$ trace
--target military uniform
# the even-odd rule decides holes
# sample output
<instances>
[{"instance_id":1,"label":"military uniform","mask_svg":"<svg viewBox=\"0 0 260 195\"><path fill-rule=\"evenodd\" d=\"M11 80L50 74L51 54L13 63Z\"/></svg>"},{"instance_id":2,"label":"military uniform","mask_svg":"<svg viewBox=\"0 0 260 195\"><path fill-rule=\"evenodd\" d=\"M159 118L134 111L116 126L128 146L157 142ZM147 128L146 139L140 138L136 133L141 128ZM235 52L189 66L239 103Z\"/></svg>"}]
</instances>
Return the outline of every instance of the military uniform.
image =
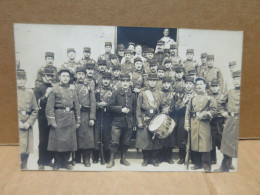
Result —
<instances>
[{"instance_id":1,"label":"military uniform","mask_svg":"<svg viewBox=\"0 0 260 195\"><path fill-rule=\"evenodd\" d=\"M104 73L106 73L106 69L105 71L100 71L100 70L96 72L94 76L95 80L96 80L97 88L100 88L102 84L102 78ZM106 66L107 66L107 62L104 60L99 60L98 63L99 66L103 66L101 65Z\"/></svg>"},{"instance_id":2,"label":"military uniform","mask_svg":"<svg viewBox=\"0 0 260 195\"><path fill-rule=\"evenodd\" d=\"M17 91L18 105L18 109L19 131L19 137L20 151L21 165L21 169L27 169L27 164L28 158L30 153L33 153L33 126L37 118L38 110L38 108L34 93L24 88L24 86L18 86ZM25 71L21 69L17 69L17 79L26 79L26 75ZM29 128L21 127L20 128L20 124L25 124L25 123L29 124Z\"/></svg>"},{"instance_id":3,"label":"military uniform","mask_svg":"<svg viewBox=\"0 0 260 195\"><path fill-rule=\"evenodd\" d=\"M180 94L184 92L185 86L185 82L182 77L182 79L179 79L175 78L175 81L172 87L175 93L178 94L178 93ZM175 69L175 71L176 73L183 72L183 67L181 66L177 66Z\"/></svg>"},{"instance_id":4,"label":"military uniform","mask_svg":"<svg viewBox=\"0 0 260 195\"><path fill-rule=\"evenodd\" d=\"M178 53L171 54L170 52L170 55L164 59L163 63L161 64L164 65L166 60L170 60L173 64L181 64L182 62L182 61L181 57L176 54ZM170 50L173 49L178 49L176 44L172 44L171 46L170 44Z\"/></svg>"},{"instance_id":5,"label":"military uniform","mask_svg":"<svg viewBox=\"0 0 260 195\"><path fill-rule=\"evenodd\" d=\"M97 64L95 60L89 57L87 57L89 58L85 57L81 59L77 65L77 67L83 67L86 71L87 67L87 64L95 64L95 70L98 70L98 68ZM91 53L91 48L89 47L84 47L83 50L83 52L87 52Z\"/></svg>"},{"instance_id":6,"label":"military uniform","mask_svg":"<svg viewBox=\"0 0 260 195\"><path fill-rule=\"evenodd\" d=\"M156 135L153 140L153 134L149 132L148 127L148 126L150 122L160 110L164 102L163 103L164 94L160 91L159 91L155 88L150 88L147 87L146 89L141 91L138 97L136 113L137 117L137 122L138 126L143 124L143 128L138 128L137 130L136 143L136 147L144 151L143 152L144 162L143 164L145 167L150 159L154 166L158 166L158 150L163 148L162 147L162 140L160 140ZM153 80L154 79L158 80L158 77L155 75L149 75L148 78L149 79Z\"/></svg>"},{"instance_id":7,"label":"military uniform","mask_svg":"<svg viewBox=\"0 0 260 195\"><path fill-rule=\"evenodd\" d=\"M106 60L107 64L107 65L109 68L111 64L110 60L110 56L111 52L109 53L105 53L101 55L98 57L98 61L102 60ZM112 48L112 43L110 42L105 42L105 46L111 46Z\"/></svg>"},{"instance_id":8,"label":"military uniform","mask_svg":"<svg viewBox=\"0 0 260 195\"><path fill-rule=\"evenodd\" d=\"M134 65L133 62L129 61L125 61L125 62L121 64L121 68L122 72L127 74L131 73L134 69Z\"/></svg>"},{"instance_id":9,"label":"military uniform","mask_svg":"<svg viewBox=\"0 0 260 195\"><path fill-rule=\"evenodd\" d=\"M117 48L117 52L118 50L117 54L117 55L119 62L120 64L124 56L120 56L118 53L119 51L124 51L125 48L123 44L119 44Z\"/></svg>"},{"instance_id":10,"label":"military uniform","mask_svg":"<svg viewBox=\"0 0 260 195\"><path fill-rule=\"evenodd\" d=\"M121 77L119 74L117 77L113 76L112 79L112 85L111 83L113 91L117 90L121 88ZM119 70L120 72L121 70L121 66L119 65L117 65L113 67L113 71Z\"/></svg>"},{"instance_id":11,"label":"military uniform","mask_svg":"<svg viewBox=\"0 0 260 195\"><path fill-rule=\"evenodd\" d=\"M84 83L93 90L95 90L97 88L98 84L97 82L98 82L95 78L95 76L93 72L93 76L90 76L86 74L86 79L85 77ZM93 63L87 63L86 66L86 71L89 69L93 69L94 71L95 67L95 64Z\"/></svg>"},{"instance_id":12,"label":"military uniform","mask_svg":"<svg viewBox=\"0 0 260 195\"><path fill-rule=\"evenodd\" d=\"M101 108L97 105L96 118L96 122L94 128L94 140L95 146L93 151L92 160L93 158L93 163L97 163L99 159L100 142L102 138L102 142L101 144L103 145L104 157L105 161L108 162L110 158L110 153L109 146L111 139L111 130L112 114L108 106ZM105 102L108 103L111 99L112 93L112 89L110 86L106 87L102 85L96 90L96 100L97 104L101 102ZM102 78L110 78L111 80L111 74L107 72L103 74ZM101 128L101 124L102 122L103 129L102 129ZM102 130L102 135L101 134L101 130Z\"/></svg>"},{"instance_id":13,"label":"military uniform","mask_svg":"<svg viewBox=\"0 0 260 195\"><path fill-rule=\"evenodd\" d=\"M72 169L68 167L68 161L71 151L76 151L77 149L76 124L80 124L80 107L77 95L75 90L69 88L69 85L61 83L54 86L53 91L48 98L46 109L46 116L48 121L48 125L52 125L50 129L48 147L48 151L55 151L55 161L54 170L57 170L62 167ZM70 73L69 69L61 69L59 73L66 72ZM57 125L56 129L53 125Z\"/></svg>"},{"instance_id":14,"label":"military uniform","mask_svg":"<svg viewBox=\"0 0 260 195\"><path fill-rule=\"evenodd\" d=\"M125 159L128 148L130 144L130 140L133 132L134 119L135 105L135 96L132 92L130 88L126 89L121 88L113 92L109 105L110 109L113 114L113 119L112 124L110 148L111 156L109 164L107 167L110 168L115 165L114 164L114 158L119 146L120 146L121 150L121 158L120 163L128 166L131 164ZM128 75L123 75L121 79L122 80L128 80L130 83L130 76ZM128 108L130 110L127 114L122 112L123 107L124 108Z\"/></svg>"},{"instance_id":15,"label":"military uniform","mask_svg":"<svg viewBox=\"0 0 260 195\"><path fill-rule=\"evenodd\" d=\"M77 130L77 142L78 150L82 152L83 158L83 162L85 166L90 166L90 158L91 152L95 145L94 144L94 135L93 126L90 126L89 123L90 120L95 120L96 118L96 105L95 94L94 89L90 87L85 85L83 81L82 83L78 81L75 86L75 90L76 90L80 106L81 125L80 126ZM79 68L75 71L78 72L84 72L84 69Z\"/></svg>"},{"instance_id":16,"label":"military uniform","mask_svg":"<svg viewBox=\"0 0 260 195\"><path fill-rule=\"evenodd\" d=\"M50 165L52 162L53 157L54 159L54 153L50 151L47 150L49 137L50 127L47 120L45 111L47 103L48 96L46 96L46 92L48 88L53 88L53 85L50 80L50 82L44 82L34 88L34 93L39 106L38 120L39 134L39 147L38 145L39 151L39 157L38 161L39 169L44 169L45 164L46 165ZM46 75L54 76L55 70L49 68L45 68L43 74Z\"/></svg>"},{"instance_id":17,"label":"military uniform","mask_svg":"<svg viewBox=\"0 0 260 195\"><path fill-rule=\"evenodd\" d=\"M191 150L194 151L195 157L195 165L192 169L204 168L206 172L211 170L210 153L212 149L212 138L210 128L210 120L216 115L217 109L217 105L215 99L209 96L208 96L206 92L201 92L196 94L190 99L186 109L185 120L185 127L190 128L191 138ZM196 118L200 115L198 114L203 114L201 121ZM197 78L196 81L203 80L204 83L206 81L202 78Z\"/></svg>"},{"instance_id":18,"label":"military uniform","mask_svg":"<svg viewBox=\"0 0 260 195\"><path fill-rule=\"evenodd\" d=\"M203 73L207 67L207 62L206 62L204 63L203 63L197 67L197 71L198 77L203 77ZM201 56L201 60L203 58L207 58L207 53L202 53Z\"/></svg>"},{"instance_id":19,"label":"military uniform","mask_svg":"<svg viewBox=\"0 0 260 195\"><path fill-rule=\"evenodd\" d=\"M158 52L154 54L154 60L155 58L158 62L160 66L161 65L163 64L163 60L167 57L169 56L169 54L162 52Z\"/></svg>"},{"instance_id":20,"label":"military uniform","mask_svg":"<svg viewBox=\"0 0 260 195\"><path fill-rule=\"evenodd\" d=\"M198 65L196 61L191 59L187 59L183 62L184 72L184 76L187 77L188 77L188 72L191 70L196 70L197 72L197 67ZM194 53L194 50L192 49L187 49L187 53Z\"/></svg>"}]
</instances>

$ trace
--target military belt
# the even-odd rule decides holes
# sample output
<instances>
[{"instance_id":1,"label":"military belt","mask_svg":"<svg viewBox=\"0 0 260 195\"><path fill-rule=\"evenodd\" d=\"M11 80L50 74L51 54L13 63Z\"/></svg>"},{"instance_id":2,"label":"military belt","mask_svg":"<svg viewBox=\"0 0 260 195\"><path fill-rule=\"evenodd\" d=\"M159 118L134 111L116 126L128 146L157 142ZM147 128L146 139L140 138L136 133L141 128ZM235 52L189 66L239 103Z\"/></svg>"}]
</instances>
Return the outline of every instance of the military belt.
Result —
<instances>
[{"instance_id":1,"label":"military belt","mask_svg":"<svg viewBox=\"0 0 260 195\"><path fill-rule=\"evenodd\" d=\"M90 109L90 107L85 105L82 105L80 110L83 112L88 112Z\"/></svg>"},{"instance_id":2,"label":"military belt","mask_svg":"<svg viewBox=\"0 0 260 195\"><path fill-rule=\"evenodd\" d=\"M72 107L54 107L55 110L63 110L64 112L67 111L65 112L70 112L74 110L74 108Z\"/></svg>"}]
</instances>

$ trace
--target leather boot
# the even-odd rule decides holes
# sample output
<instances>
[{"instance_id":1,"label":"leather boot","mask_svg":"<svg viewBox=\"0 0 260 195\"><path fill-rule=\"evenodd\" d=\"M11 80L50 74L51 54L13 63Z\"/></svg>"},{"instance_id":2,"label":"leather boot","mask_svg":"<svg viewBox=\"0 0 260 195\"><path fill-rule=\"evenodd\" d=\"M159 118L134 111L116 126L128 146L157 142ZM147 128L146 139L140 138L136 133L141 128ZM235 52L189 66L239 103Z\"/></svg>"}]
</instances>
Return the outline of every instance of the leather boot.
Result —
<instances>
[{"instance_id":1,"label":"leather boot","mask_svg":"<svg viewBox=\"0 0 260 195\"><path fill-rule=\"evenodd\" d=\"M92 153L92 157L93 163L98 163L99 159L99 150L95 149L93 149Z\"/></svg>"},{"instance_id":2,"label":"leather boot","mask_svg":"<svg viewBox=\"0 0 260 195\"><path fill-rule=\"evenodd\" d=\"M110 160L106 167L107 168L112 168L115 164L114 160L115 156L115 152L112 152L111 150Z\"/></svg>"},{"instance_id":3,"label":"leather boot","mask_svg":"<svg viewBox=\"0 0 260 195\"><path fill-rule=\"evenodd\" d=\"M174 161L172 159L172 149L170 148L165 149L168 151L164 153L166 154L166 162L170 164L174 164Z\"/></svg>"},{"instance_id":4,"label":"leather boot","mask_svg":"<svg viewBox=\"0 0 260 195\"><path fill-rule=\"evenodd\" d=\"M91 165L90 161L91 149L86 149L88 150L85 150L86 155L85 164L83 164L87 167L90 167Z\"/></svg>"},{"instance_id":5,"label":"leather boot","mask_svg":"<svg viewBox=\"0 0 260 195\"><path fill-rule=\"evenodd\" d=\"M126 153L128 152L124 151L121 153L121 157L120 164L122 164L126 166L130 166L130 161L129 163L126 159Z\"/></svg>"},{"instance_id":6,"label":"leather boot","mask_svg":"<svg viewBox=\"0 0 260 195\"><path fill-rule=\"evenodd\" d=\"M110 150L104 150L104 157L105 163L109 163L110 157Z\"/></svg>"},{"instance_id":7,"label":"leather boot","mask_svg":"<svg viewBox=\"0 0 260 195\"><path fill-rule=\"evenodd\" d=\"M143 154L143 161L142 166L147 166L149 162L149 156L148 151L143 150L142 152Z\"/></svg>"}]
</instances>

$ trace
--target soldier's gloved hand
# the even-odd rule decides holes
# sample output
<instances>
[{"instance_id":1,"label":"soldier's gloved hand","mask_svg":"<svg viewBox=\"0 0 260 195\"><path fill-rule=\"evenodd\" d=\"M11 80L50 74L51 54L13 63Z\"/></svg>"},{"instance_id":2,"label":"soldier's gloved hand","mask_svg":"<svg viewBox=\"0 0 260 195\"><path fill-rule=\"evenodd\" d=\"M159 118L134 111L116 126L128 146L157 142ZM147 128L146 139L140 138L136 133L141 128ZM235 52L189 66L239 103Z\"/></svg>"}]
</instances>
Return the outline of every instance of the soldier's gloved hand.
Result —
<instances>
[{"instance_id":1,"label":"soldier's gloved hand","mask_svg":"<svg viewBox=\"0 0 260 195\"><path fill-rule=\"evenodd\" d=\"M133 91L136 93L139 93L140 91L140 89L136 88L135 87Z\"/></svg>"},{"instance_id":2,"label":"soldier's gloved hand","mask_svg":"<svg viewBox=\"0 0 260 195\"><path fill-rule=\"evenodd\" d=\"M24 129L28 129L30 126L30 124L26 122L25 124L24 122Z\"/></svg>"},{"instance_id":3,"label":"soldier's gloved hand","mask_svg":"<svg viewBox=\"0 0 260 195\"><path fill-rule=\"evenodd\" d=\"M90 127L94 126L94 122L95 124L94 120L89 120L89 126L92 126Z\"/></svg>"},{"instance_id":4,"label":"soldier's gloved hand","mask_svg":"<svg viewBox=\"0 0 260 195\"><path fill-rule=\"evenodd\" d=\"M130 109L125 107L123 109L122 107L122 112L127 114L128 112L129 114Z\"/></svg>"},{"instance_id":5,"label":"soldier's gloved hand","mask_svg":"<svg viewBox=\"0 0 260 195\"><path fill-rule=\"evenodd\" d=\"M48 87L46 91L45 96L48 97L49 95L53 90L53 88L52 87Z\"/></svg>"},{"instance_id":6,"label":"soldier's gloved hand","mask_svg":"<svg viewBox=\"0 0 260 195\"><path fill-rule=\"evenodd\" d=\"M228 113L228 112L225 112L221 115L226 118L226 116L227 118L229 114Z\"/></svg>"},{"instance_id":7,"label":"soldier's gloved hand","mask_svg":"<svg viewBox=\"0 0 260 195\"><path fill-rule=\"evenodd\" d=\"M190 131L190 127L186 127L184 128L188 133Z\"/></svg>"},{"instance_id":8,"label":"soldier's gloved hand","mask_svg":"<svg viewBox=\"0 0 260 195\"><path fill-rule=\"evenodd\" d=\"M24 129L24 122L23 124L20 120L19 122L19 129Z\"/></svg>"},{"instance_id":9,"label":"soldier's gloved hand","mask_svg":"<svg viewBox=\"0 0 260 195\"><path fill-rule=\"evenodd\" d=\"M98 103L98 106L101 107L101 108L106 106L108 104L105 102L102 102Z\"/></svg>"},{"instance_id":10,"label":"soldier's gloved hand","mask_svg":"<svg viewBox=\"0 0 260 195\"><path fill-rule=\"evenodd\" d=\"M81 126L80 125L78 122L76 125L76 129L77 129Z\"/></svg>"},{"instance_id":11,"label":"soldier's gloved hand","mask_svg":"<svg viewBox=\"0 0 260 195\"><path fill-rule=\"evenodd\" d=\"M139 124L138 127L139 128L143 128L143 124Z\"/></svg>"},{"instance_id":12,"label":"soldier's gloved hand","mask_svg":"<svg viewBox=\"0 0 260 195\"><path fill-rule=\"evenodd\" d=\"M57 127L57 125L55 124L51 124L52 127L56 129Z\"/></svg>"}]
</instances>

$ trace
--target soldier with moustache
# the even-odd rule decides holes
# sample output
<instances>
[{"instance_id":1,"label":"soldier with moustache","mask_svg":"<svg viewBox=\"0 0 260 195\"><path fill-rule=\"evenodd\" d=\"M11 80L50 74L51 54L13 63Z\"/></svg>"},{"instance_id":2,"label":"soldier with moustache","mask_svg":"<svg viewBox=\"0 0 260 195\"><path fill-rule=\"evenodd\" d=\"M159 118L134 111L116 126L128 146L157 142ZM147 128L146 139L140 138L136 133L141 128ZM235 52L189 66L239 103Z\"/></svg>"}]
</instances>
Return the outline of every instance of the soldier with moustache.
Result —
<instances>
[{"instance_id":1,"label":"soldier with moustache","mask_svg":"<svg viewBox=\"0 0 260 195\"><path fill-rule=\"evenodd\" d=\"M175 81L172 88L173 88L174 91L177 95L178 93L181 94L184 92L185 86L185 82L183 78L184 74L184 68L180 65L178 66L176 66L174 70L175 70Z\"/></svg>"},{"instance_id":2,"label":"soldier with moustache","mask_svg":"<svg viewBox=\"0 0 260 195\"><path fill-rule=\"evenodd\" d=\"M54 82L57 82L58 80L57 68L53 65L54 61L54 53L52 52L45 52L45 62L46 64L40 68L37 72L36 80L35 85L36 86L42 83L44 81L42 80L43 72L44 68L47 67L55 69Z\"/></svg>"},{"instance_id":3,"label":"soldier with moustache","mask_svg":"<svg viewBox=\"0 0 260 195\"><path fill-rule=\"evenodd\" d=\"M107 164L110 158L110 150L109 146L111 139L111 128L112 116L113 116L108 106L108 102L109 103L111 99L112 93L111 81L112 77L111 73L105 71L102 75L102 79L99 88L97 88L95 96L96 98L96 109L97 107L96 116L96 121L94 129L94 140L95 146L92 153L92 157L93 163L98 163L99 159L100 149L100 145L102 144L103 149L104 153L104 159ZM103 129L101 129L101 124L102 122ZM102 143L99 142L101 142L102 139ZM102 130L102 135L101 133Z\"/></svg>"},{"instance_id":4,"label":"soldier with moustache","mask_svg":"<svg viewBox=\"0 0 260 195\"><path fill-rule=\"evenodd\" d=\"M158 62L160 66L161 65L163 64L163 60L170 55L167 55L169 54L164 53L164 46L165 42L160 40L157 42L156 50L157 48L157 51L154 55L154 60L155 58Z\"/></svg>"},{"instance_id":5,"label":"soldier with moustache","mask_svg":"<svg viewBox=\"0 0 260 195\"><path fill-rule=\"evenodd\" d=\"M95 64L91 62L87 62L89 63L86 63L86 76L84 82L85 84L93 90L95 90L97 87L97 81L94 76L95 70Z\"/></svg>"},{"instance_id":6,"label":"soldier with moustache","mask_svg":"<svg viewBox=\"0 0 260 195\"><path fill-rule=\"evenodd\" d=\"M134 59L134 70L130 73L131 81L131 86L133 89L134 93L138 94L140 92L141 88L145 87L144 86L143 69L143 64L142 59L137 57L137 58Z\"/></svg>"},{"instance_id":7,"label":"soldier with moustache","mask_svg":"<svg viewBox=\"0 0 260 195\"><path fill-rule=\"evenodd\" d=\"M83 57L79 62L78 66L80 66L84 68L86 71L86 65L90 63L95 64L95 68L96 70L98 69L96 61L91 58L91 48L89 47L84 47L83 50Z\"/></svg>"},{"instance_id":8,"label":"soldier with moustache","mask_svg":"<svg viewBox=\"0 0 260 195\"><path fill-rule=\"evenodd\" d=\"M111 86L112 84L112 90L114 91L121 88L121 66L119 65L115 65L112 70L112 81Z\"/></svg>"},{"instance_id":9,"label":"soldier with moustache","mask_svg":"<svg viewBox=\"0 0 260 195\"><path fill-rule=\"evenodd\" d=\"M125 57L124 60L125 58L124 63L122 59L122 63L121 66L122 72L123 72L127 74L128 74L134 70L134 65L132 61L133 55L132 51L128 49L124 52Z\"/></svg>"},{"instance_id":10,"label":"soldier with moustache","mask_svg":"<svg viewBox=\"0 0 260 195\"><path fill-rule=\"evenodd\" d=\"M47 150L49 137L50 127L47 120L45 111L48 97L53 90L54 84L53 82L55 74L55 69L50 67L51 68L47 67L43 69L43 74L42 78L43 82L35 87L34 90L35 97L39 107L38 117L39 137L39 147L38 145L39 151L38 150L39 155L38 162L37 161L39 170L44 170L44 166L52 166L52 161L54 157L54 153L50 151Z\"/></svg>"},{"instance_id":11,"label":"soldier with moustache","mask_svg":"<svg viewBox=\"0 0 260 195\"><path fill-rule=\"evenodd\" d=\"M80 126L77 130L77 145L78 151L82 154L83 158L83 163L86 167L90 167L91 166L90 161L91 152L95 145L94 144L94 134L93 127L95 122L96 116L96 106L95 93L93 88L85 84L84 82L86 75L85 69L82 67L78 67L76 70L76 76L77 80L75 86L75 90L76 90L80 106L81 125Z\"/></svg>"},{"instance_id":12,"label":"soldier with moustache","mask_svg":"<svg viewBox=\"0 0 260 195\"><path fill-rule=\"evenodd\" d=\"M180 164L184 164L185 160L186 152L187 136L188 138L187 132L184 128L185 116L187 105L193 94L194 81L192 77L188 77L185 81L185 89L183 93L179 93L175 95L176 100L171 104L173 108L175 105L175 118L174 118L176 122L176 138L176 145L179 149L179 159L177 163Z\"/></svg>"},{"instance_id":13,"label":"soldier with moustache","mask_svg":"<svg viewBox=\"0 0 260 195\"><path fill-rule=\"evenodd\" d=\"M159 80L158 81L156 87L159 91L160 90L162 89L163 79L165 76L165 67L163 66L158 66L157 71L157 75Z\"/></svg>"},{"instance_id":14,"label":"soldier with moustache","mask_svg":"<svg viewBox=\"0 0 260 195\"><path fill-rule=\"evenodd\" d=\"M112 42L105 42L105 53L101 55L98 57L98 61L103 60L105 60L107 64L107 65L109 68L111 64L110 63L110 54L112 54Z\"/></svg>"},{"instance_id":15,"label":"soldier with moustache","mask_svg":"<svg viewBox=\"0 0 260 195\"><path fill-rule=\"evenodd\" d=\"M120 163L126 166L130 166L130 163L126 159L126 155L130 144L130 140L133 132L134 118L134 114L136 109L135 106L135 96L130 88L130 75L124 74L121 78L121 82L122 88L119 89L113 92L109 105L110 109L113 114L113 119L112 124L110 148L111 155L109 163L106 168L112 168L115 164L114 159L117 151L120 146L121 152L121 158Z\"/></svg>"},{"instance_id":16,"label":"soldier with moustache","mask_svg":"<svg viewBox=\"0 0 260 195\"><path fill-rule=\"evenodd\" d=\"M109 58L110 60L110 64L109 62L110 66L108 68L107 66L108 72L112 73L112 71L113 67L120 64L119 61L118 56L117 58L116 54L110 54Z\"/></svg>"},{"instance_id":17,"label":"soldier with moustache","mask_svg":"<svg viewBox=\"0 0 260 195\"><path fill-rule=\"evenodd\" d=\"M199 77L203 77L203 73L207 67L207 53L202 53L201 56L201 65L197 67L197 72Z\"/></svg>"},{"instance_id":18,"label":"soldier with moustache","mask_svg":"<svg viewBox=\"0 0 260 195\"><path fill-rule=\"evenodd\" d=\"M170 77L173 82L175 79L175 72L173 71L173 67L172 60L170 59L165 59L163 63L163 65L165 68L165 77Z\"/></svg>"},{"instance_id":19,"label":"soldier with moustache","mask_svg":"<svg viewBox=\"0 0 260 195\"><path fill-rule=\"evenodd\" d=\"M20 155L20 159L21 161L20 166L22 170L26 170L27 169L27 165L28 159L30 153L33 153L33 126L37 118L38 110L38 108L36 100L34 93L26 89L25 88L25 84L27 80L26 72L22 69L17 69L17 89L18 111L18 117L19 133Z\"/></svg>"},{"instance_id":20,"label":"soldier with moustache","mask_svg":"<svg viewBox=\"0 0 260 195\"><path fill-rule=\"evenodd\" d=\"M191 141L191 151L193 151L194 157L194 166L190 168L193 170L204 168L205 172L211 172L211 158L210 153L212 149L212 139L210 125L210 120L214 118L217 112L217 104L214 98L210 97L206 92L206 82L204 78L197 77L196 82L196 87L197 93L190 99L186 109L185 118L185 122L184 126L186 131L190 133Z\"/></svg>"},{"instance_id":21,"label":"soldier with moustache","mask_svg":"<svg viewBox=\"0 0 260 195\"><path fill-rule=\"evenodd\" d=\"M58 170L61 168L72 170L73 168L68 161L70 157L70 153L77 150L77 141L76 130L80 125L80 107L77 95L75 90L70 88L69 82L71 77L70 69L59 69L59 77L60 83L54 86L52 93L49 94L46 107L46 116L48 121L48 125L51 125L50 129L48 145L47 151L55 152L55 161L54 165L53 170Z\"/></svg>"},{"instance_id":22,"label":"soldier with moustache","mask_svg":"<svg viewBox=\"0 0 260 195\"><path fill-rule=\"evenodd\" d=\"M186 52L187 59L183 62L184 72L185 70L184 75L186 77L188 77L188 71L192 70L196 70L197 71L198 64L197 63L194 59L193 61L194 54L194 50L192 49L187 49Z\"/></svg>"},{"instance_id":23,"label":"soldier with moustache","mask_svg":"<svg viewBox=\"0 0 260 195\"><path fill-rule=\"evenodd\" d=\"M154 49L152 48L148 48L147 51L146 56L146 60L143 65L144 69L144 72L147 74L151 73L150 69L149 65L150 67L149 63L150 64L149 62L153 60L154 60Z\"/></svg>"},{"instance_id":24,"label":"soldier with moustache","mask_svg":"<svg viewBox=\"0 0 260 195\"><path fill-rule=\"evenodd\" d=\"M239 127L239 123L240 101L240 94L241 76L241 72L239 69L238 71L234 71L232 75L233 79L233 81L234 89L230 89L227 94L222 97L220 107L220 112L222 116L226 118L225 124L223 132L220 151L223 153L223 159L221 165L219 169L215 170L215 172L229 172L232 161L232 158L237 158L238 156L238 145Z\"/></svg>"},{"instance_id":25,"label":"soldier with moustache","mask_svg":"<svg viewBox=\"0 0 260 195\"><path fill-rule=\"evenodd\" d=\"M94 77L96 81L97 87L98 88L100 88L102 84L102 82L103 74L108 71L107 66L107 61L105 60L99 60L98 63L98 70L95 74Z\"/></svg>"},{"instance_id":26,"label":"soldier with moustache","mask_svg":"<svg viewBox=\"0 0 260 195\"><path fill-rule=\"evenodd\" d=\"M121 62L124 56L124 50L125 48L123 44L119 44L117 48L117 56L119 60L120 65L121 63Z\"/></svg>"},{"instance_id":27,"label":"soldier with moustache","mask_svg":"<svg viewBox=\"0 0 260 195\"><path fill-rule=\"evenodd\" d=\"M159 112L161 111L164 104L164 94L160 91L156 89L156 85L158 80L157 74L148 74L148 87L143 90L139 93L137 104L136 112L137 120L137 126L138 124L136 139L136 147L142 150L143 156L144 162L143 160L142 166L147 166L151 162L155 167L159 167L158 150L162 149L162 140L155 136L148 130L148 126L150 122L155 116Z\"/></svg>"},{"instance_id":28,"label":"soldier with moustache","mask_svg":"<svg viewBox=\"0 0 260 195\"><path fill-rule=\"evenodd\" d=\"M177 44L172 44L174 45L170 45L170 51L169 49L170 53L169 56L164 59L162 64L165 64L166 59L167 60L171 60L172 64L181 64L182 62L182 60L180 56L178 56L178 50L177 52L178 47Z\"/></svg>"}]
</instances>

